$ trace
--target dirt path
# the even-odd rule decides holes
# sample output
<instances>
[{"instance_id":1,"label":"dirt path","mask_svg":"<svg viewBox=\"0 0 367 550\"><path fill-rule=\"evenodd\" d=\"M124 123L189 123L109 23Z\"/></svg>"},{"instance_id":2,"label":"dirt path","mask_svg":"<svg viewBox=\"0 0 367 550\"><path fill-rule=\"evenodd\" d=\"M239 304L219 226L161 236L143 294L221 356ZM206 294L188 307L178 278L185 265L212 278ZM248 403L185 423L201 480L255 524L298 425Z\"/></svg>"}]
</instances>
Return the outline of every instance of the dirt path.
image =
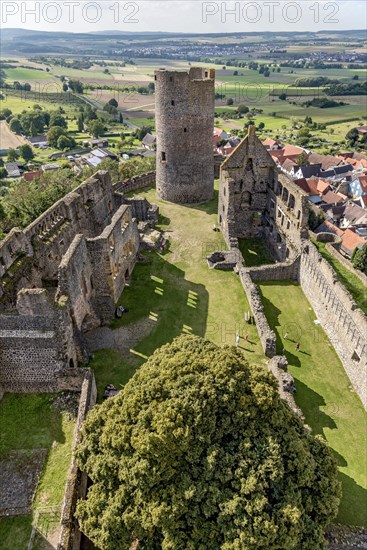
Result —
<instances>
[{"instance_id":1,"label":"dirt path","mask_svg":"<svg viewBox=\"0 0 367 550\"><path fill-rule=\"evenodd\" d=\"M16 148L22 145L28 142L21 136L16 135L10 130L8 125L6 121L2 120L0 123L0 149Z\"/></svg>"},{"instance_id":2,"label":"dirt path","mask_svg":"<svg viewBox=\"0 0 367 550\"><path fill-rule=\"evenodd\" d=\"M139 321L118 328L113 330L106 326L95 329L85 334L89 349L93 352L102 349L117 349L122 352L127 352L137 344L141 339L150 334L155 322L148 318L146 318Z\"/></svg>"}]
</instances>

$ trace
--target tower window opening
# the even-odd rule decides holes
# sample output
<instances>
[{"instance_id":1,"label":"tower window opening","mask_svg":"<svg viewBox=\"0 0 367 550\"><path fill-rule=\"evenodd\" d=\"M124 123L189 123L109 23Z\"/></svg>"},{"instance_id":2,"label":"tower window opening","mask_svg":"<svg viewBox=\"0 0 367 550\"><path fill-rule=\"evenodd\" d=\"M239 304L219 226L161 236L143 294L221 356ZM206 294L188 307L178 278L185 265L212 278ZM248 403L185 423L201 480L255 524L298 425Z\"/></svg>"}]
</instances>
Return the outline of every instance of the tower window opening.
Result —
<instances>
[{"instance_id":1,"label":"tower window opening","mask_svg":"<svg viewBox=\"0 0 367 550\"><path fill-rule=\"evenodd\" d=\"M161 159L162 161L166 161L166 154L165 152L161 152Z\"/></svg>"},{"instance_id":2,"label":"tower window opening","mask_svg":"<svg viewBox=\"0 0 367 550\"><path fill-rule=\"evenodd\" d=\"M205 71L205 77L208 77L208 73L209 72Z\"/></svg>"},{"instance_id":3,"label":"tower window opening","mask_svg":"<svg viewBox=\"0 0 367 550\"><path fill-rule=\"evenodd\" d=\"M154 78L155 82L157 80L157 76L155 74Z\"/></svg>"},{"instance_id":4,"label":"tower window opening","mask_svg":"<svg viewBox=\"0 0 367 550\"><path fill-rule=\"evenodd\" d=\"M173 81L173 77L171 75L170 79L171 83Z\"/></svg>"},{"instance_id":5,"label":"tower window opening","mask_svg":"<svg viewBox=\"0 0 367 550\"><path fill-rule=\"evenodd\" d=\"M173 100L171 100L171 105L174 106L175 105L175 101Z\"/></svg>"},{"instance_id":6,"label":"tower window opening","mask_svg":"<svg viewBox=\"0 0 367 550\"><path fill-rule=\"evenodd\" d=\"M184 132L186 133L187 132L187 128L184 128Z\"/></svg>"}]
</instances>

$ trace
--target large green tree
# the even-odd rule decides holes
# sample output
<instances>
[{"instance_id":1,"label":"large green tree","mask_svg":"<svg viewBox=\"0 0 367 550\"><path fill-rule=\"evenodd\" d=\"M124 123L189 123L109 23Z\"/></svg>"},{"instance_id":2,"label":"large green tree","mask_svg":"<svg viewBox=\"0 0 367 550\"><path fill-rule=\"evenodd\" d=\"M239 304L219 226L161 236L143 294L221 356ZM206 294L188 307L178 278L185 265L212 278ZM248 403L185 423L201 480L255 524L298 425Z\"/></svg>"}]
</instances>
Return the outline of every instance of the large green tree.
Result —
<instances>
[{"instance_id":1,"label":"large green tree","mask_svg":"<svg viewBox=\"0 0 367 550\"><path fill-rule=\"evenodd\" d=\"M86 499L78 502L77 514L84 532L102 550L128 549L133 541L139 541L138 548L153 550L206 550L279 549L315 550L323 548L323 528L336 516L340 491L335 460L325 442L307 431L300 420L279 396L275 379L261 367L249 367L240 351L230 347L222 348L198 337L182 336L156 351L125 386L118 396L94 408L89 415L83 428L83 439L77 451L79 465L93 481Z\"/></svg>"},{"instance_id":2,"label":"large green tree","mask_svg":"<svg viewBox=\"0 0 367 550\"><path fill-rule=\"evenodd\" d=\"M354 267L358 269L367 275L367 243L363 244L361 248L355 248L352 258L352 262Z\"/></svg>"}]
</instances>

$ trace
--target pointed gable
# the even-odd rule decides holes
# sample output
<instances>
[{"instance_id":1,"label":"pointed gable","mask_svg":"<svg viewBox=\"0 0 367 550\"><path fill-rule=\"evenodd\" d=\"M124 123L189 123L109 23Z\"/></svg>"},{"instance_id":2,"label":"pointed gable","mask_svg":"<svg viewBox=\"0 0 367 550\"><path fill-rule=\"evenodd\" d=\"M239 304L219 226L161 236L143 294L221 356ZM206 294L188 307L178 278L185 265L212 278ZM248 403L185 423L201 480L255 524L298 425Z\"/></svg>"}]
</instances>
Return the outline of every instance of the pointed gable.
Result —
<instances>
[{"instance_id":1,"label":"pointed gable","mask_svg":"<svg viewBox=\"0 0 367 550\"><path fill-rule=\"evenodd\" d=\"M265 147L256 135L254 126L248 126L248 134L239 144L222 164L222 169L226 170L239 168L243 167L249 158L253 159L254 163L263 167L275 168L276 166L272 158Z\"/></svg>"}]
</instances>

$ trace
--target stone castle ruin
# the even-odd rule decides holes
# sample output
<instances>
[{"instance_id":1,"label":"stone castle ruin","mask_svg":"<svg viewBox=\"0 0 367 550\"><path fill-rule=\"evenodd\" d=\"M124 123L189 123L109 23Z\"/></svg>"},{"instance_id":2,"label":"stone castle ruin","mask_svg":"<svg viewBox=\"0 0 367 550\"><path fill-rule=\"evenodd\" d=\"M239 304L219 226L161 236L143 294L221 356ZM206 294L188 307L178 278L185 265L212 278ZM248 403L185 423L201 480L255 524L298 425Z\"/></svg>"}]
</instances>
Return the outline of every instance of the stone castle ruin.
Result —
<instances>
[{"instance_id":1,"label":"stone castle ruin","mask_svg":"<svg viewBox=\"0 0 367 550\"><path fill-rule=\"evenodd\" d=\"M269 154L256 135L254 126L249 126L248 135L221 165L218 215L219 223L228 246L237 246L237 238L261 237L265 241L273 257L278 260L284 260L298 254L302 239L307 238L307 195L288 177L283 174L279 174L274 162Z\"/></svg>"},{"instance_id":2,"label":"stone castle ruin","mask_svg":"<svg viewBox=\"0 0 367 550\"><path fill-rule=\"evenodd\" d=\"M209 267L220 269L235 269L239 275L254 317L265 354L271 358L277 354L275 333L271 330L265 315L259 291L256 282L262 280L293 280L298 281L341 360L352 385L367 409L367 320L343 285L339 283L332 267L324 260L308 237L307 222L307 196L290 178L279 172L269 154L256 135L254 126L250 126L247 136L221 165L218 216L219 224L230 251L215 252L208 257ZM255 238L262 239L276 263L252 268L246 267L239 249L239 238Z\"/></svg>"},{"instance_id":3,"label":"stone castle ruin","mask_svg":"<svg viewBox=\"0 0 367 550\"><path fill-rule=\"evenodd\" d=\"M147 175L113 186L108 173L100 171L56 203L24 230L14 228L0 244L0 388L4 391L52 391L56 375L66 367L75 367L89 358L89 351L83 334L91 329L109 323L114 316L116 304L136 263L140 240L137 221L146 221L156 216L156 210L144 199L124 199L124 191L154 183L154 175Z\"/></svg>"},{"instance_id":4,"label":"stone castle ruin","mask_svg":"<svg viewBox=\"0 0 367 550\"><path fill-rule=\"evenodd\" d=\"M213 197L214 183L214 168L212 143L214 122L214 83L215 73L213 69L206 69L192 66L188 71L169 71L162 69L155 72L156 116L157 150L157 193L160 198L175 203L195 203L209 200Z\"/></svg>"}]
</instances>

